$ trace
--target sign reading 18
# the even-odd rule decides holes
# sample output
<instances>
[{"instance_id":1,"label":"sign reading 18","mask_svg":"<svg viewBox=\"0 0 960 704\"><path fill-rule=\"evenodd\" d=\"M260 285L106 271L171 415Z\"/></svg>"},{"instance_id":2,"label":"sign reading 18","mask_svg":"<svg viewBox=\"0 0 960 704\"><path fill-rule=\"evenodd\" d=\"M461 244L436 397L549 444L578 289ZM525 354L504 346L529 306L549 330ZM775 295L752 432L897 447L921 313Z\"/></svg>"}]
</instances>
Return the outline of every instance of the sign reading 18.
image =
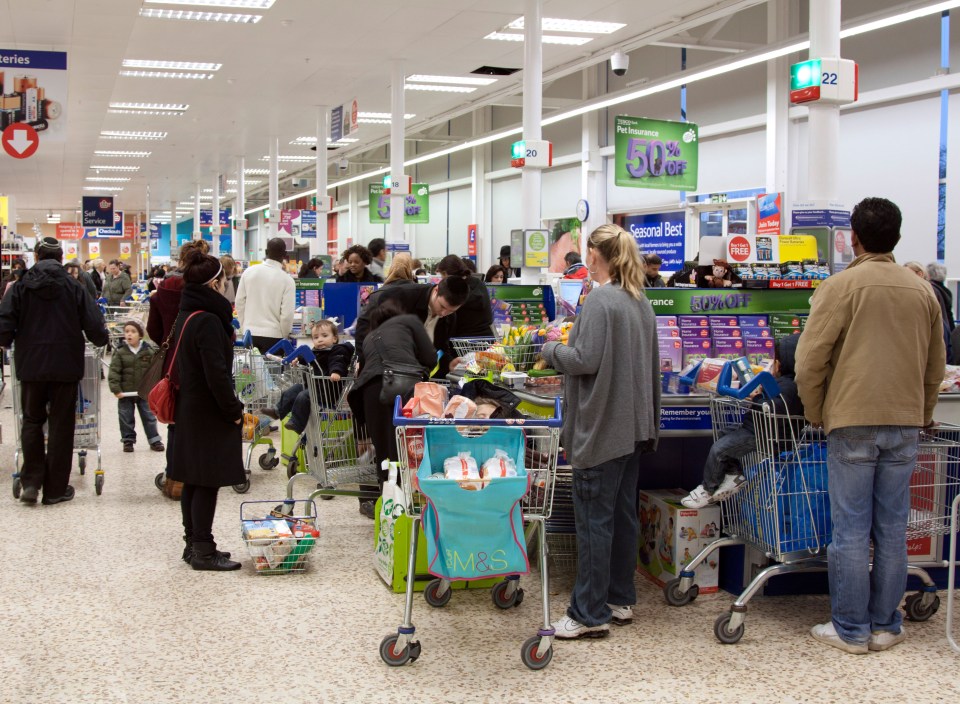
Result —
<instances>
[{"instance_id":1,"label":"sign reading 18","mask_svg":"<svg viewBox=\"0 0 960 704\"><path fill-rule=\"evenodd\" d=\"M626 158L626 168L631 177L640 178L648 174L653 177L658 177L664 174L669 175L682 175L687 167L687 161L680 159L681 151L679 142L675 141L661 142L663 141L631 138L628 143L628 148Z\"/></svg>"}]
</instances>

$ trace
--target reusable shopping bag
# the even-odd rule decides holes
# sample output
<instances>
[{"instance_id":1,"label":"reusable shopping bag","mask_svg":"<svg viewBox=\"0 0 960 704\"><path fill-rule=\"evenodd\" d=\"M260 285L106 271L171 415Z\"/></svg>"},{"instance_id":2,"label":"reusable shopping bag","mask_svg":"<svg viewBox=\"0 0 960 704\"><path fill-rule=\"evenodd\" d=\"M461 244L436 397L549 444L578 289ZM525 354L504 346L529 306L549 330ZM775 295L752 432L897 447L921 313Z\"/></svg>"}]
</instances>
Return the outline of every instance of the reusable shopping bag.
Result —
<instances>
[{"instance_id":1,"label":"reusable shopping bag","mask_svg":"<svg viewBox=\"0 0 960 704\"><path fill-rule=\"evenodd\" d=\"M418 470L419 488L428 501L423 516L428 558L428 571L435 576L451 580L475 580L507 575L526 574L529 570L523 529L521 500L529 491L529 480L524 463L525 437L521 428L490 428L483 431L472 427L470 432L454 426L426 427L424 437L424 457ZM444 459L469 451L479 463L493 457L497 450L503 450L516 464L518 476L498 478L486 481L484 488L476 491L464 490L456 480L431 477L436 472L442 472Z\"/></svg>"},{"instance_id":2,"label":"reusable shopping bag","mask_svg":"<svg viewBox=\"0 0 960 704\"><path fill-rule=\"evenodd\" d=\"M397 484L398 474L398 464L390 462L388 478L383 487L379 513L379 527L374 558L374 564L380 576L386 584L392 586L394 579L394 560L395 526L397 519L405 514L406 506L406 499L402 487Z\"/></svg>"}]
</instances>

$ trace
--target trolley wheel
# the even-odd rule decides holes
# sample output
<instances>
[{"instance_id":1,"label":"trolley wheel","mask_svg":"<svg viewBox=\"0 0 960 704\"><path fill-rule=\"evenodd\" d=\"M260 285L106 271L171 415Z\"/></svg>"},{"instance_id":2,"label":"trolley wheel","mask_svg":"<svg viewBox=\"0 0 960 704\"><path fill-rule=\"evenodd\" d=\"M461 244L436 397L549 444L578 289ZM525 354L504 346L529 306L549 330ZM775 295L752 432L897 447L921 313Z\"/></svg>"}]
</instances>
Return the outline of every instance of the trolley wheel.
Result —
<instances>
[{"instance_id":1,"label":"trolley wheel","mask_svg":"<svg viewBox=\"0 0 960 704\"><path fill-rule=\"evenodd\" d=\"M904 609L907 617L910 621L921 622L926 621L938 611L940 604L940 599L938 595L934 595L933 600L927 605L923 605L923 593L916 593L906 598L904 605Z\"/></svg>"},{"instance_id":2,"label":"trolley wheel","mask_svg":"<svg viewBox=\"0 0 960 704\"><path fill-rule=\"evenodd\" d=\"M663 588L664 597L669 605L677 607L685 606L697 598L699 591L698 585L694 584L685 592L680 591L680 586L681 578L675 578L668 581Z\"/></svg>"},{"instance_id":3,"label":"trolley wheel","mask_svg":"<svg viewBox=\"0 0 960 704\"><path fill-rule=\"evenodd\" d=\"M276 456L276 450L271 447L270 449L259 457L258 461L260 468L266 471L272 470L278 466L280 461Z\"/></svg>"},{"instance_id":4,"label":"trolley wheel","mask_svg":"<svg viewBox=\"0 0 960 704\"><path fill-rule=\"evenodd\" d=\"M79 455L78 462L79 472L81 476L85 474L86 464L86 455Z\"/></svg>"},{"instance_id":5,"label":"trolley wheel","mask_svg":"<svg viewBox=\"0 0 960 704\"><path fill-rule=\"evenodd\" d=\"M401 650L396 652L395 647L399 636L394 633L385 637L381 642L379 651L382 659L388 666L399 667L417 659L420 655L421 649L419 642L410 643Z\"/></svg>"},{"instance_id":6,"label":"trolley wheel","mask_svg":"<svg viewBox=\"0 0 960 704\"><path fill-rule=\"evenodd\" d=\"M325 494L320 496L320 500L329 501L335 499L335 495ZM324 486L318 485L318 489L332 490L336 488L332 485L328 485Z\"/></svg>"},{"instance_id":7,"label":"trolley wheel","mask_svg":"<svg viewBox=\"0 0 960 704\"><path fill-rule=\"evenodd\" d=\"M533 636L524 642L521 648L521 659L524 665L533 670L540 670L544 668L551 662L553 654L552 645L544 652L542 656L538 657L537 652L542 636Z\"/></svg>"},{"instance_id":8,"label":"trolley wheel","mask_svg":"<svg viewBox=\"0 0 960 704\"><path fill-rule=\"evenodd\" d=\"M297 457L292 457L287 464L287 478L289 479L294 477L298 473L299 469L299 463Z\"/></svg>"},{"instance_id":9,"label":"trolley wheel","mask_svg":"<svg viewBox=\"0 0 960 704\"><path fill-rule=\"evenodd\" d=\"M165 473L160 471L155 477L154 481L155 485L158 490L163 491L165 483Z\"/></svg>"},{"instance_id":10,"label":"trolley wheel","mask_svg":"<svg viewBox=\"0 0 960 704\"><path fill-rule=\"evenodd\" d=\"M714 632L717 639L724 644L734 644L740 641L746 628L742 622L735 630L729 630L729 624L732 617L732 612L727 612L716 619L714 626Z\"/></svg>"},{"instance_id":11,"label":"trolley wheel","mask_svg":"<svg viewBox=\"0 0 960 704\"><path fill-rule=\"evenodd\" d=\"M250 480L248 479L242 483L237 484L232 487L235 492L239 494L244 494L248 492L250 488L251 484Z\"/></svg>"},{"instance_id":12,"label":"trolley wheel","mask_svg":"<svg viewBox=\"0 0 960 704\"><path fill-rule=\"evenodd\" d=\"M14 499L19 500L21 493L22 487L20 478L16 477L13 481L12 490Z\"/></svg>"},{"instance_id":13,"label":"trolley wheel","mask_svg":"<svg viewBox=\"0 0 960 704\"><path fill-rule=\"evenodd\" d=\"M508 609L521 605L523 598L523 589L518 587L509 597L506 593L511 580L505 580L495 584L491 592L491 597L494 604L501 609Z\"/></svg>"},{"instance_id":14,"label":"trolley wheel","mask_svg":"<svg viewBox=\"0 0 960 704\"><path fill-rule=\"evenodd\" d=\"M95 489L96 495L100 496L102 493L104 482L104 474L98 474L95 478Z\"/></svg>"},{"instance_id":15,"label":"trolley wheel","mask_svg":"<svg viewBox=\"0 0 960 704\"><path fill-rule=\"evenodd\" d=\"M442 580L438 579L434 579L427 584L424 590L424 598L429 605L436 608L440 608L448 604L452 596L452 592L451 585L448 584L445 592L440 596L439 591Z\"/></svg>"}]
</instances>

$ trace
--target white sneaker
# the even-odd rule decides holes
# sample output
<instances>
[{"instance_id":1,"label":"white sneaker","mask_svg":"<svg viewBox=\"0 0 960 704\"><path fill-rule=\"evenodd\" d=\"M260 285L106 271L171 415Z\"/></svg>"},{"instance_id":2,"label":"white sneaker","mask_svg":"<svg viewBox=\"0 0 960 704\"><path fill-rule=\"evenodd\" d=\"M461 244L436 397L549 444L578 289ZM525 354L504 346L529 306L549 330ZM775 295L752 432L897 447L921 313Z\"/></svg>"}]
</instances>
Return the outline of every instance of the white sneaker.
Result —
<instances>
[{"instance_id":1,"label":"white sneaker","mask_svg":"<svg viewBox=\"0 0 960 704\"><path fill-rule=\"evenodd\" d=\"M713 497L702 484L697 487L681 500L681 504L688 508L695 508L697 509L706 507L714 501Z\"/></svg>"},{"instance_id":2,"label":"white sneaker","mask_svg":"<svg viewBox=\"0 0 960 704\"><path fill-rule=\"evenodd\" d=\"M717 502L725 500L729 498L739 491L745 483L745 479L742 475L736 474L727 474L721 484L712 496L712 502Z\"/></svg>"},{"instance_id":3,"label":"white sneaker","mask_svg":"<svg viewBox=\"0 0 960 704\"><path fill-rule=\"evenodd\" d=\"M612 620L614 624L622 626L631 623L633 619L633 613L632 606L619 606L611 604L606 604L612 610Z\"/></svg>"},{"instance_id":4,"label":"white sneaker","mask_svg":"<svg viewBox=\"0 0 960 704\"><path fill-rule=\"evenodd\" d=\"M867 644L870 651L883 651L888 649L905 640L906 635L902 625L900 631L897 633L886 631L873 631Z\"/></svg>"},{"instance_id":5,"label":"white sneaker","mask_svg":"<svg viewBox=\"0 0 960 704\"><path fill-rule=\"evenodd\" d=\"M597 638L606 636L609 631L609 624L603 624L593 627L585 626L569 616L565 616L560 619L551 625L555 632L555 637L559 639L577 639L583 637Z\"/></svg>"},{"instance_id":6,"label":"white sneaker","mask_svg":"<svg viewBox=\"0 0 960 704\"><path fill-rule=\"evenodd\" d=\"M810 632L811 636L818 641L852 654L866 654L869 652L867 643L858 644L847 641L839 637L831 620L831 622L814 626Z\"/></svg>"}]
</instances>

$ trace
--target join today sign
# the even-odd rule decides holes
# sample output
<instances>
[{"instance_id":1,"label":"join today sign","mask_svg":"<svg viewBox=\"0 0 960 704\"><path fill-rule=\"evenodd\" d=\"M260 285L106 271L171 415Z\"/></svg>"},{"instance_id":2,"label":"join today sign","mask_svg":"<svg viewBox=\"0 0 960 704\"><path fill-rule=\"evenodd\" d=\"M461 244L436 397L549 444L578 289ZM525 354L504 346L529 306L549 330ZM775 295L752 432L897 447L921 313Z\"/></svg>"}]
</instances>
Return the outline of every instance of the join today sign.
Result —
<instances>
[{"instance_id":1,"label":"join today sign","mask_svg":"<svg viewBox=\"0 0 960 704\"><path fill-rule=\"evenodd\" d=\"M685 246L686 224L685 212L673 212L636 215L624 218L623 227L633 235L642 254L658 254L663 261L662 269L666 271L680 271L683 267L685 256Z\"/></svg>"}]
</instances>

